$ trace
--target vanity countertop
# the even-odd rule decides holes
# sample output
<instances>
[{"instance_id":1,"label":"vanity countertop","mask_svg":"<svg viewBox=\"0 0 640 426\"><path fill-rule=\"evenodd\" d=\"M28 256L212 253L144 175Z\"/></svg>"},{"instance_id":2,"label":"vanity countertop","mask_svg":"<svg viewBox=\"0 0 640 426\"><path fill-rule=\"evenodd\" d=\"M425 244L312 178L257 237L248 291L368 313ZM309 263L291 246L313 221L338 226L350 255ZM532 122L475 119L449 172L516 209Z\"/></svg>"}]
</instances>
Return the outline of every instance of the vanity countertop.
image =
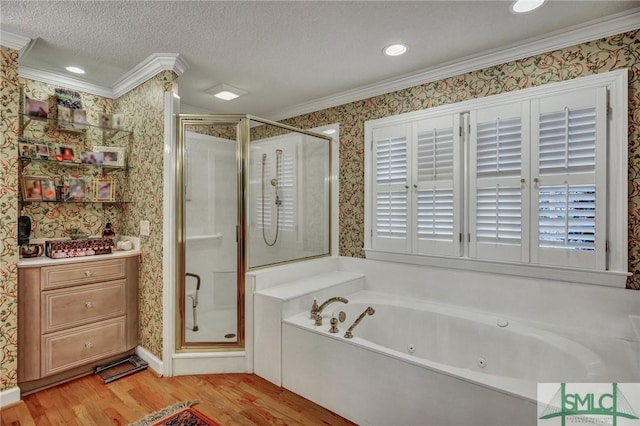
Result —
<instances>
[{"instance_id":1,"label":"vanity countertop","mask_svg":"<svg viewBox=\"0 0 640 426\"><path fill-rule=\"evenodd\" d=\"M138 249L126 250L128 251L115 250L110 254L106 254L87 256L69 258L53 259L46 256L43 256L31 258L20 258L18 261L18 268L40 267L45 266L51 266L55 265L76 263L106 260L126 257L137 256L142 252Z\"/></svg>"}]
</instances>

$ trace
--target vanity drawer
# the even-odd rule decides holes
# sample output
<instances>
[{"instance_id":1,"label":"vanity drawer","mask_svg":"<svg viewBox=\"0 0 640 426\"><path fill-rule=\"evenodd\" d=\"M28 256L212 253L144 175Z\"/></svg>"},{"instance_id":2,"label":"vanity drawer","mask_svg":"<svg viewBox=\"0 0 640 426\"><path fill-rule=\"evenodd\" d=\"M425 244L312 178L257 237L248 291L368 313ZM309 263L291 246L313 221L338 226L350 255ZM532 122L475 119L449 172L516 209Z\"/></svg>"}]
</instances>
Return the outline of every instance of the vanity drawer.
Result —
<instances>
[{"instance_id":1,"label":"vanity drawer","mask_svg":"<svg viewBox=\"0 0 640 426\"><path fill-rule=\"evenodd\" d=\"M42 290L103 281L108 281L125 278L125 259L115 259L117 260L85 262L74 264L49 266L41 268L41 276Z\"/></svg>"},{"instance_id":2,"label":"vanity drawer","mask_svg":"<svg viewBox=\"0 0 640 426\"><path fill-rule=\"evenodd\" d=\"M75 327L81 325L126 314L126 303L125 280L121 280L104 283L92 284L46 291L41 293L41 305L42 333L47 333L65 328Z\"/></svg>"},{"instance_id":3,"label":"vanity drawer","mask_svg":"<svg viewBox=\"0 0 640 426\"><path fill-rule=\"evenodd\" d=\"M49 334L42 337L41 346L42 350L41 355L42 376L46 376L89 363L122 352L126 350L125 335L125 317L105 321L95 324Z\"/></svg>"}]
</instances>

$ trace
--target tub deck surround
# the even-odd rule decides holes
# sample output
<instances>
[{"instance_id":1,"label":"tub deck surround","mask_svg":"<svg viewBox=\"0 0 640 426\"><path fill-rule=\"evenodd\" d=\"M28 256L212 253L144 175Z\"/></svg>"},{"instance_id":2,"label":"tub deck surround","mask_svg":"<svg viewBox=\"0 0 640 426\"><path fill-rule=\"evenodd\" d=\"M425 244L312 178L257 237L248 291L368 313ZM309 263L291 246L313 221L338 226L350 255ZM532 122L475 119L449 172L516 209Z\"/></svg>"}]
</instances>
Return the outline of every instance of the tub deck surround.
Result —
<instances>
[{"instance_id":1,"label":"tub deck surround","mask_svg":"<svg viewBox=\"0 0 640 426\"><path fill-rule=\"evenodd\" d=\"M333 271L322 272L306 278L286 282L260 290L254 292L254 373L278 385L281 385L281 363L273 361L282 359L281 344L282 322L283 318L302 312L308 316L315 297L319 304L331 297L354 293L362 289L364 285L364 278L362 274L344 271ZM322 315L326 319L325 323L328 324L333 307L329 306Z\"/></svg>"},{"instance_id":2,"label":"tub deck surround","mask_svg":"<svg viewBox=\"0 0 640 426\"><path fill-rule=\"evenodd\" d=\"M282 386L334 411L359 424L484 424L535 425L537 382L634 382L640 380L638 368L640 342L606 337L556 327L542 328L519 319L444 304L405 298L377 292L361 291L347 296L349 304L340 307L348 316L338 333L329 333L329 322L317 327L306 311L283 319L282 352ZM353 339L345 339L344 333L349 324L368 306L375 308L375 314L365 318L355 330ZM464 404L465 410L453 410L456 403Z\"/></svg>"}]
</instances>

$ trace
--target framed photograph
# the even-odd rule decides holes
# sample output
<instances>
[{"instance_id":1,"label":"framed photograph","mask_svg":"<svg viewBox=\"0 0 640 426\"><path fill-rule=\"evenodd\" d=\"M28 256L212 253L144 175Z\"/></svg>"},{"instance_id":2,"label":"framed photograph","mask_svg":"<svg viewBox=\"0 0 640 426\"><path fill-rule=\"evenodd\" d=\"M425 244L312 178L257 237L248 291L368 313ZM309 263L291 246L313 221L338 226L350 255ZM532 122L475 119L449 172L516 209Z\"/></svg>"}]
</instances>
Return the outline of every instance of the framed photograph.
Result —
<instances>
[{"instance_id":1,"label":"framed photograph","mask_svg":"<svg viewBox=\"0 0 640 426\"><path fill-rule=\"evenodd\" d=\"M122 113L114 113L116 114L112 114L112 125L114 129L123 130L124 130L124 114Z\"/></svg>"},{"instance_id":2,"label":"framed photograph","mask_svg":"<svg viewBox=\"0 0 640 426\"><path fill-rule=\"evenodd\" d=\"M42 201L42 191L41 180L47 178L40 176L23 176L22 178L21 185L23 201Z\"/></svg>"},{"instance_id":3,"label":"framed photograph","mask_svg":"<svg viewBox=\"0 0 640 426\"><path fill-rule=\"evenodd\" d=\"M93 149L94 152L101 152L103 155L103 165L108 166L125 167L125 161L126 149L123 147L115 147L95 146Z\"/></svg>"},{"instance_id":4,"label":"framed photograph","mask_svg":"<svg viewBox=\"0 0 640 426\"><path fill-rule=\"evenodd\" d=\"M25 113L26 115L35 117L44 118L48 117L48 101L43 101L32 99L25 97L24 103Z\"/></svg>"},{"instance_id":5,"label":"framed photograph","mask_svg":"<svg viewBox=\"0 0 640 426\"><path fill-rule=\"evenodd\" d=\"M64 145L58 145L56 155L55 157L57 161L70 162L74 162L76 157L74 148L70 146Z\"/></svg>"},{"instance_id":6,"label":"framed photograph","mask_svg":"<svg viewBox=\"0 0 640 426\"><path fill-rule=\"evenodd\" d=\"M36 143L35 146L35 158L41 159L44 160L49 160L50 158L50 152L49 148L46 144Z\"/></svg>"},{"instance_id":7,"label":"framed photograph","mask_svg":"<svg viewBox=\"0 0 640 426\"><path fill-rule=\"evenodd\" d=\"M65 201L82 201L87 198L86 189L86 180L79 178L68 178L68 192Z\"/></svg>"},{"instance_id":8,"label":"framed photograph","mask_svg":"<svg viewBox=\"0 0 640 426\"><path fill-rule=\"evenodd\" d=\"M99 126L105 128L112 128L113 126L113 116L112 114L104 113L98 113L98 116Z\"/></svg>"},{"instance_id":9,"label":"framed photograph","mask_svg":"<svg viewBox=\"0 0 640 426\"><path fill-rule=\"evenodd\" d=\"M81 163L85 164L98 165L102 165L104 161L104 154L101 152L81 152L80 159L81 159Z\"/></svg>"},{"instance_id":10,"label":"framed photograph","mask_svg":"<svg viewBox=\"0 0 640 426\"><path fill-rule=\"evenodd\" d=\"M56 189L54 181L47 179L41 179L42 200L45 201L57 201L56 194Z\"/></svg>"},{"instance_id":11,"label":"framed photograph","mask_svg":"<svg viewBox=\"0 0 640 426\"><path fill-rule=\"evenodd\" d=\"M111 202L115 201L115 187L116 183L114 179L106 178L101 178L93 180L93 187L94 201L98 201Z\"/></svg>"},{"instance_id":12,"label":"framed photograph","mask_svg":"<svg viewBox=\"0 0 640 426\"><path fill-rule=\"evenodd\" d=\"M72 112L72 118L74 125L75 128L80 130L88 128L87 127L87 112L86 110L78 109L74 109L76 110L71 110Z\"/></svg>"},{"instance_id":13,"label":"framed photograph","mask_svg":"<svg viewBox=\"0 0 640 426\"><path fill-rule=\"evenodd\" d=\"M63 106L62 105L58 105L57 110L58 108L58 120L64 122L69 123L73 122L72 121L73 114L71 109Z\"/></svg>"},{"instance_id":14,"label":"framed photograph","mask_svg":"<svg viewBox=\"0 0 640 426\"><path fill-rule=\"evenodd\" d=\"M22 158L36 158L36 151L35 146L34 144L26 143L19 143L19 156Z\"/></svg>"}]
</instances>

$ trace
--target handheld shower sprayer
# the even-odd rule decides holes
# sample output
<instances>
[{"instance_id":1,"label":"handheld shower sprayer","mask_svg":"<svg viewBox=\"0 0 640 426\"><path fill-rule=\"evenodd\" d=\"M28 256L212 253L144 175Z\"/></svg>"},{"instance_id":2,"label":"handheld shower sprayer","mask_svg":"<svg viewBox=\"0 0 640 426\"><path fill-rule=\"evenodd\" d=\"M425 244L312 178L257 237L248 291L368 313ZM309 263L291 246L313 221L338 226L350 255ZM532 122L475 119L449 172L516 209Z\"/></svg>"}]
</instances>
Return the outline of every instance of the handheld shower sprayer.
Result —
<instances>
[{"instance_id":1,"label":"handheld shower sprayer","mask_svg":"<svg viewBox=\"0 0 640 426\"><path fill-rule=\"evenodd\" d=\"M262 153L262 178L261 182L262 192L262 233L264 242L269 246L274 246L278 239L279 229L280 206L283 205L279 195L278 188L282 164L283 149L275 149L276 157L276 177L271 179L270 183L275 189L275 201L274 203L276 207L276 232L274 240L270 242L267 240L265 232L265 196L264 192L265 182L265 167L267 159L267 153Z\"/></svg>"}]
</instances>

